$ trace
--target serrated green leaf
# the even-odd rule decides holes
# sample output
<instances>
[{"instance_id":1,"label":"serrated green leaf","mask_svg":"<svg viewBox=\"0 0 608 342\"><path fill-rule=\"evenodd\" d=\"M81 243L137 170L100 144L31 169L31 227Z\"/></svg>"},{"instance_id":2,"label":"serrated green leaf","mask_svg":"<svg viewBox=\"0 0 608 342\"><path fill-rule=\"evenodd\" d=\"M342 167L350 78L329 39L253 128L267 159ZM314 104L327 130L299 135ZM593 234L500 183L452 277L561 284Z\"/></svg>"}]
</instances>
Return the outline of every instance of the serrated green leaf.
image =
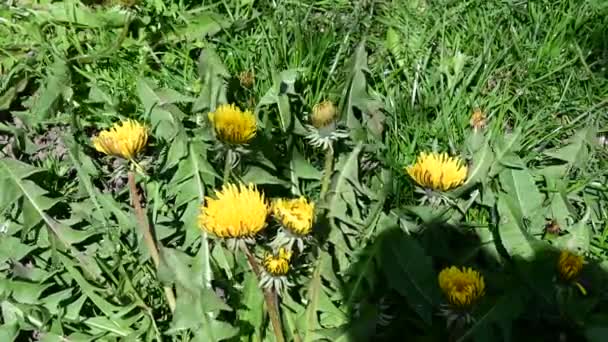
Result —
<instances>
[{"instance_id":1,"label":"serrated green leaf","mask_svg":"<svg viewBox=\"0 0 608 342\"><path fill-rule=\"evenodd\" d=\"M285 132L291 128L293 118L291 112L288 94L295 94L294 85L297 79L300 69L289 69L273 75L273 84L271 87L260 100L257 106L258 109L263 106L276 104L279 111L279 125L282 131Z\"/></svg>"},{"instance_id":2,"label":"serrated green leaf","mask_svg":"<svg viewBox=\"0 0 608 342\"><path fill-rule=\"evenodd\" d=\"M289 184L285 181L280 179L261 167L255 166L250 166L242 177L242 182L246 184L250 183L255 184L269 184L285 185Z\"/></svg>"},{"instance_id":3,"label":"serrated green leaf","mask_svg":"<svg viewBox=\"0 0 608 342\"><path fill-rule=\"evenodd\" d=\"M115 28L124 26L128 16L127 12L121 10L117 7L109 7L97 8L97 10L87 7L76 1L70 1L66 3L55 3L49 4L47 3L36 8L35 14L37 20L57 22L93 28Z\"/></svg>"},{"instance_id":4,"label":"serrated green leaf","mask_svg":"<svg viewBox=\"0 0 608 342\"><path fill-rule=\"evenodd\" d=\"M77 269L75 263L70 259L62 254L58 253L56 256L64 266L66 271L77 284L81 292L86 295L97 308L107 317L114 317L116 312L119 312L125 308L122 308L114 305L105 300L103 297L96 293L98 289L89 283ZM134 308L136 305L132 305Z\"/></svg>"},{"instance_id":5,"label":"serrated green leaf","mask_svg":"<svg viewBox=\"0 0 608 342\"><path fill-rule=\"evenodd\" d=\"M171 142L167 156L166 162L161 172L164 172L176 166L181 160L187 156L188 152L188 138L186 134L183 130L179 130L176 135Z\"/></svg>"},{"instance_id":6,"label":"serrated green leaf","mask_svg":"<svg viewBox=\"0 0 608 342\"><path fill-rule=\"evenodd\" d=\"M167 332L167 334L174 334L181 331L189 329L195 329L200 326L207 315L203 310L200 301L200 295L197 293L193 293L183 288L178 287L176 293L176 309L173 315L170 327Z\"/></svg>"},{"instance_id":7,"label":"serrated green leaf","mask_svg":"<svg viewBox=\"0 0 608 342\"><path fill-rule=\"evenodd\" d=\"M484 141L479 148L475 149L475 146L469 146L473 151L472 165L469 170L466 182L454 191L455 196L458 196L477 184L486 181L489 173L489 171L495 160L494 153L489 143L489 137L484 140ZM481 135L481 132L475 132L472 136ZM469 144L472 145L471 141Z\"/></svg>"},{"instance_id":8,"label":"serrated green leaf","mask_svg":"<svg viewBox=\"0 0 608 342\"><path fill-rule=\"evenodd\" d=\"M21 260L33 250L37 248L36 246L28 245L22 243L20 239L2 234L0 234L0 264L3 264L10 260L18 261Z\"/></svg>"},{"instance_id":9,"label":"serrated green leaf","mask_svg":"<svg viewBox=\"0 0 608 342\"><path fill-rule=\"evenodd\" d=\"M0 340L3 341L14 341L16 338L18 334L19 330L19 326L16 322L14 323L7 323L0 325Z\"/></svg>"},{"instance_id":10,"label":"serrated green leaf","mask_svg":"<svg viewBox=\"0 0 608 342\"><path fill-rule=\"evenodd\" d=\"M303 342L315 341L313 332L321 328L318 318L320 292L323 291L321 280L320 267L322 260L325 256L325 254L321 254L318 260L307 288L307 301L306 310L303 316L298 319L298 330L304 334Z\"/></svg>"},{"instance_id":11,"label":"serrated green leaf","mask_svg":"<svg viewBox=\"0 0 608 342\"><path fill-rule=\"evenodd\" d=\"M218 104L227 103L226 88L226 79L231 76L228 71L217 54L213 49L208 48L202 50L199 56L198 63L198 71L202 81L202 85L200 93L192 108L192 112L214 111Z\"/></svg>"},{"instance_id":12,"label":"serrated green leaf","mask_svg":"<svg viewBox=\"0 0 608 342\"><path fill-rule=\"evenodd\" d=\"M587 208L585 214L581 220L567 229L568 234L558 237L555 244L559 249L566 249L581 254L588 252L590 247L592 234L591 227L587 224L590 218L591 212L590 208Z\"/></svg>"},{"instance_id":13,"label":"serrated green leaf","mask_svg":"<svg viewBox=\"0 0 608 342\"><path fill-rule=\"evenodd\" d=\"M263 294L259 286L259 282L256 277L252 272L247 272L244 277L241 299L241 303L246 307L237 311L239 319L252 325L254 332L254 340L256 338L261 341L264 319L264 299Z\"/></svg>"},{"instance_id":14,"label":"serrated green leaf","mask_svg":"<svg viewBox=\"0 0 608 342\"><path fill-rule=\"evenodd\" d=\"M468 341L468 338L473 337L477 334L483 333L483 330L491 328L491 325L502 324L502 325L509 324L521 315L525 308L521 298L516 291L512 291L502 296L479 317L475 321L461 336L457 341L458 342ZM496 337L496 333L492 334L494 340Z\"/></svg>"},{"instance_id":15,"label":"serrated green leaf","mask_svg":"<svg viewBox=\"0 0 608 342\"><path fill-rule=\"evenodd\" d=\"M5 111L9 109L12 103L19 93L23 91L27 85L28 81L28 77L23 77L14 85L5 90L4 93L0 97L0 111Z\"/></svg>"},{"instance_id":16,"label":"serrated green leaf","mask_svg":"<svg viewBox=\"0 0 608 342\"><path fill-rule=\"evenodd\" d=\"M58 314L60 311L60 303L65 301L69 299L72 295L72 289L66 289L47 295L40 299L41 304L52 314Z\"/></svg>"},{"instance_id":17,"label":"serrated green leaf","mask_svg":"<svg viewBox=\"0 0 608 342\"><path fill-rule=\"evenodd\" d=\"M500 238L500 242L504 247L508 254L512 256L517 256L529 261L534 257L535 253L533 246L534 239L528 232L524 226L521 218L518 214L514 213L513 206L508 204L508 201L515 201L505 194L500 194L497 203L498 212L500 219L498 225L498 230Z\"/></svg>"},{"instance_id":18,"label":"serrated green leaf","mask_svg":"<svg viewBox=\"0 0 608 342\"><path fill-rule=\"evenodd\" d=\"M226 322L211 319L208 326L203 327L198 330L195 335L192 341L197 342L210 342L221 341L229 339L235 336L239 333L239 329L233 326Z\"/></svg>"},{"instance_id":19,"label":"serrated green leaf","mask_svg":"<svg viewBox=\"0 0 608 342\"><path fill-rule=\"evenodd\" d=\"M414 215L422 220L426 224L439 223L443 223L447 221L450 217L453 212L452 208L448 207L442 207L420 206L405 206L404 209L409 213Z\"/></svg>"},{"instance_id":20,"label":"serrated green leaf","mask_svg":"<svg viewBox=\"0 0 608 342\"><path fill-rule=\"evenodd\" d=\"M302 179L308 179L321 180L321 172L311 165L302 155L295 147L292 154L291 167L293 172L297 178Z\"/></svg>"},{"instance_id":21,"label":"serrated green leaf","mask_svg":"<svg viewBox=\"0 0 608 342\"><path fill-rule=\"evenodd\" d=\"M196 285L202 288L204 287L211 288L211 282L213 279L213 274L211 269L210 260L210 250L205 237L204 237L200 248L197 254L194 258L192 266L192 277Z\"/></svg>"},{"instance_id":22,"label":"serrated green leaf","mask_svg":"<svg viewBox=\"0 0 608 342\"><path fill-rule=\"evenodd\" d=\"M120 320L112 320L106 317L100 316L90 317L82 322L90 327L91 327L94 333L97 331L102 332L108 332L118 336L125 337L134 331L130 329Z\"/></svg>"},{"instance_id":23,"label":"serrated green leaf","mask_svg":"<svg viewBox=\"0 0 608 342\"><path fill-rule=\"evenodd\" d=\"M44 170L22 162L14 159L0 159L0 163L1 163L6 167L14 174L19 176L19 179L24 179L28 177L37 173L43 172ZM0 177L5 178L5 177L10 179L9 174L0 173Z\"/></svg>"},{"instance_id":24,"label":"serrated green leaf","mask_svg":"<svg viewBox=\"0 0 608 342\"><path fill-rule=\"evenodd\" d=\"M338 161L335 170L337 170L332 177L332 184L328 194L329 198L328 207L328 217L333 217L342 219L346 221L351 221L347 214L348 207L357 211L357 205L352 187L358 184L358 157L362 149L362 144L358 144L349 155Z\"/></svg>"},{"instance_id":25,"label":"serrated green leaf","mask_svg":"<svg viewBox=\"0 0 608 342\"><path fill-rule=\"evenodd\" d=\"M571 166L582 168L587 164L589 156L588 137L591 135L595 136L593 127L586 127L576 132L569 140L567 145L543 152L545 155L564 161Z\"/></svg>"},{"instance_id":26,"label":"serrated green leaf","mask_svg":"<svg viewBox=\"0 0 608 342\"><path fill-rule=\"evenodd\" d=\"M348 316L337 307L331 300L327 294L323 289L319 294L319 298L320 324L324 327L337 327L342 325L348 322Z\"/></svg>"},{"instance_id":27,"label":"serrated green leaf","mask_svg":"<svg viewBox=\"0 0 608 342\"><path fill-rule=\"evenodd\" d=\"M64 91L70 86L70 71L65 61L59 58L58 57L50 68L50 74L44 87L41 91L31 110L32 115L39 120L47 119L53 115L55 105Z\"/></svg>"},{"instance_id":28,"label":"serrated green leaf","mask_svg":"<svg viewBox=\"0 0 608 342\"><path fill-rule=\"evenodd\" d=\"M231 25L227 18L217 13L204 11L206 12L199 12L192 15L183 16L186 22L182 25L176 27L174 31L169 33L166 40L172 42L191 41L195 41L207 38L208 36L212 36L219 32L223 28L227 28Z\"/></svg>"},{"instance_id":29,"label":"serrated green leaf","mask_svg":"<svg viewBox=\"0 0 608 342\"><path fill-rule=\"evenodd\" d=\"M0 293L6 296L11 295L17 302L27 304L38 304L40 296L43 291L51 285L45 285L16 280L6 279L0 279Z\"/></svg>"},{"instance_id":30,"label":"serrated green leaf","mask_svg":"<svg viewBox=\"0 0 608 342\"><path fill-rule=\"evenodd\" d=\"M537 210L542 206L543 197L536 185L533 177L527 169L515 170L517 169L505 169L499 176L501 182L501 186L505 193L509 194L509 199L513 199L510 203L512 207L513 213L517 217L526 218L530 218L536 215Z\"/></svg>"},{"instance_id":31,"label":"serrated green leaf","mask_svg":"<svg viewBox=\"0 0 608 342\"><path fill-rule=\"evenodd\" d=\"M403 47L404 45L398 32L394 28L389 27L387 31L385 41L385 45L389 52L394 56L397 61L398 65L402 68L404 67L405 59L403 55Z\"/></svg>"},{"instance_id":32,"label":"serrated green leaf","mask_svg":"<svg viewBox=\"0 0 608 342\"><path fill-rule=\"evenodd\" d=\"M501 137L498 137L494 150L495 154L495 161L490 169L489 174L490 177L493 177L501 172L504 167L503 159L507 159L512 158L514 153L515 153L519 150L521 143L521 135L522 133L520 128L516 128L512 133L508 133ZM504 164L510 164L508 161Z\"/></svg>"},{"instance_id":33,"label":"serrated green leaf","mask_svg":"<svg viewBox=\"0 0 608 342\"><path fill-rule=\"evenodd\" d=\"M438 302L439 294L437 282L437 276L434 272L431 258L427 256L424 250L415 239L396 229L386 234L381 239L382 247L382 251L380 255L380 263L382 267L389 286L408 299L407 303L420 317L426 324L431 324L434 306Z\"/></svg>"},{"instance_id":34,"label":"serrated green leaf","mask_svg":"<svg viewBox=\"0 0 608 342\"><path fill-rule=\"evenodd\" d=\"M364 138L363 132L361 131L362 125L355 113L355 108L363 114L363 118L377 120L381 118L376 115L382 107L382 103L368 93L366 75L369 71L367 57L367 53L365 49L365 41L360 42L352 56L349 65L349 79L347 83L346 88L343 92L346 96L345 101L341 107L345 112L346 116L346 126L351 129L351 136L358 141ZM366 122L366 126L371 129L371 133L375 134L379 133L379 127L377 123L370 122Z\"/></svg>"}]
</instances>

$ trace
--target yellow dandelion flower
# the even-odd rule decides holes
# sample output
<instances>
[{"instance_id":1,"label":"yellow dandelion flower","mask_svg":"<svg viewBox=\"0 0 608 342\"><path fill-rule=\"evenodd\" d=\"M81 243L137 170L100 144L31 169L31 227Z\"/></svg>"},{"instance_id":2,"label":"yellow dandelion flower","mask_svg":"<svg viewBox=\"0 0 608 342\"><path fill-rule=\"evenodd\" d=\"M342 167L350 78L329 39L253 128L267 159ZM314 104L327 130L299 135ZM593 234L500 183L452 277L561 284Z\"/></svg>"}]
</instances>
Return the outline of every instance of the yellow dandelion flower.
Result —
<instances>
[{"instance_id":1,"label":"yellow dandelion flower","mask_svg":"<svg viewBox=\"0 0 608 342\"><path fill-rule=\"evenodd\" d=\"M107 155L115 156L130 160L134 159L146 146L148 138L148 128L144 125L133 120L126 120L115 124L110 128L101 132L96 136L92 138L92 144L96 150Z\"/></svg>"},{"instance_id":2,"label":"yellow dandelion flower","mask_svg":"<svg viewBox=\"0 0 608 342\"><path fill-rule=\"evenodd\" d=\"M292 253L291 251L288 251L284 248L280 248L278 254L270 254L265 257L263 261L263 265L265 269L270 275L275 276L283 276L287 274L289 270L289 263L291 259Z\"/></svg>"},{"instance_id":3,"label":"yellow dandelion flower","mask_svg":"<svg viewBox=\"0 0 608 342\"><path fill-rule=\"evenodd\" d=\"M460 269L454 266L452 266L442 270L438 277L440 287L447 298L449 303L455 307L464 308L471 306L483 296L485 291L485 284L483 276L479 272L472 269L464 267Z\"/></svg>"},{"instance_id":4,"label":"yellow dandelion flower","mask_svg":"<svg viewBox=\"0 0 608 342\"><path fill-rule=\"evenodd\" d=\"M562 279L566 281L570 281L576 278L580 273L583 267L584 261L583 257L566 250L564 250L560 253L557 265L558 271Z\"/></svg>"},{"instance_id":5,"label":"yellow dandelion flower","mask_svg":"<svg viewBox=\"0 0 608 342\"><path fill-rule=\"evenodd\" d=\"M327 100L319 103L314 106L310 120L312 125L317 129L322 128L327 126L335 120L337 114L337 110L333 102Z\"/></svg>"},{"instance_id":6,"label":"yellow dandelion flower","mask_svg":"<svg viewBox=\"0 0 608 342\"><path fill-rule=\"evenodd\" d=\"M447 153L428 153L422 152L418 157L415 164L406 168L407 173L413 178L416 183L423 187L435 190L447 191L461 185L466 180L468 169L460 158L456 157L449 157Z\"/></svg>"},{"instance_id":7,"label":"yellow dandelion flower","mask_svg":"<svg viewBox=\"0 0 608 342\"><path fill-rule=\"evenodd\" d=\"M199 226L208 232L222 238L243 238L252 237L262 230L266 225L266 219L269 211L263 195L251 184L247 186L240 184L238 186L233 184L223 185L221 192L216 192L216 198L206 198L206 203L201 209L201 213L199 216Z\"/></svg>"},{"instance_id":8,"label":"yellow dandelion flower","mask_svg":"<svg viewBox=\"0 0 608 342\"><path fill-rule=\"evenodd\" d=\"M273 214L277 221L285 228L298 235L307 235L312 231L315 205L313 202L309 202L306 198L302 197L295 199L278 199L273 202L272 208Z\"/></svg>"},{"instance_id":9,"label":"yellow dandelion flower","mask_svg":"<svg viewBox=\"0 0 608 342\"><path fill-rule=\"evenodd\" d=\"M253 113L248 110L242 112L239 108L232 104L224 104L218 106L215 111L208 114L209 119L213 125L217 138L221 141L229 144L240 145L245 144L255 137L256 133L256 119Z\"/></svg>"}]
</instances>

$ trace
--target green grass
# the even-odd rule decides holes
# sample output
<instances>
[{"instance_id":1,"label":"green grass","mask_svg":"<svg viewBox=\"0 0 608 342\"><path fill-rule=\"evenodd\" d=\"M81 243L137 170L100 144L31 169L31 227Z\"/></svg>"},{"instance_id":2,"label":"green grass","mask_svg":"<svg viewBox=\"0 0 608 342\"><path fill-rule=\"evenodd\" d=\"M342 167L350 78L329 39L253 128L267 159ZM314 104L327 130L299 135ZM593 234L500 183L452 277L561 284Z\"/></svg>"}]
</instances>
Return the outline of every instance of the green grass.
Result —
<instances>
[{"instance_id":1,"label":"green grass","mask_svg":"<svg viewBox=\"0 0 608 342\"><path fill-rule=\"evenodd\" d=\"M304 124L316 103L328 99L340 104L344 114L351 109L346 95L354 72L363 68L367 84L361 97L353 100L379 110L354 110L366 128L377 134L367 134L357 176L348 175L348 152L356 146L356 138L337 147L340 164L335 177L357 177L377 198L352 185L352 197L372 231L346 233L344 244L353 249L342 258L334 236L327 237L334 245L319 250L319 255L332 254L332 259L319 266L308 258L298 280L300 285L312 278L311 285L283 302L300 315L301 299L320 291L323 315L317 328L337 328L323 336L344 336L332 322L342 315L358 320L367 304L388 300L393 323L374 330L378 338L389 339L405 323L417 335L441 341L413 309L397 301L406 299L373 276L351 287L345 265L373 264L384 223L397 215L404 220L403 208L417 205L416 187L404 171L420 151L439 150L480 163L469 119L477 107L487 116L487 143L498 152L513 133L521 135L501 163L523 165L542 190L554 188L544 177L555 160L546 153L581 142L589 153L572 158L557 185L571 207L570 227L583 219L589 208L591 233L587 256L608 271L608 200L606 193L608 145L598 140L608 135L608 9L606 1L426 0L398 1L180 1L144 0L132 5L127 1L61 1L29 1L10 6L0 4L0 157L22 162L19 178L37 201L14 200L8 175L1 175L0 216L0 273L9 280L0 284L2 315L0 336L30 337L35 330L48 334L49 341L66 334L73 340L129 338L191 340L190 332L167 333L173 326L154 268L142 246L130 205L123 166L104 159L91 148L89 138L121 117L158 123L145 165L154 175L145 184L146 204L159 239L176 253L171 259L188 265L209 258L222 296L235 311L205 308L204 315L216 325L218 334L232 335L226 321L244 330L252 328L261 311L237 305L239 300L261 301L253 276L241 276L247 261L215 247L210 257L203 254L196 225L196 204L187 204L208 195L218 183L212 174L223 169L203 123L213 97L210 80L226 79L228 101L256 111L265 127L260 134L266 159L257 165L272 166L275 178L292 178L290 156L285 156L292 142L310 164L321 171L324 158L296 135L281 129L281 110L274 104L258 106L265 95L289 83L280 73L290 69L298 74L288 101L290 114ZM489 264L471 256L475 231L490 229L501 206L477 202L456 225L459 230L438 238L436 229L421 233L421 246L436 246L427 250L436 268L448 262ZM574 330L546 317L538 320L544 338L557 338L552 330L557 324L565 335ZM510 192L498 172L483 179L483 191ZM391 173L390 192L382 199L377 164ZM302 177L300 187L305 196L318 196L318 179ZM266 191L283 195L293 190L273 178ZM250 71L256 76L252 88L240 87L238 75ZM359 44L364 44L368 65L353 64ZM329 274L315 277L312 269L327 271L338 264L335 284ZM52 226L55 219L65 231L55 236L41 226ZM219 61L199 58L202 50L216 50ZM200 189L184 185L187 176L205 183ZM489 280L500 284L500 269L491 267ZM361 288L371 293L354 310L352 301L362 297ZM529 219L537 224L552 215L551 211ZM517 336L528 329L529 319L512 332ZM157 96L168 105L157 109L150 96ZM180 119L170 125L163 115ZM580 131L593 135L576 140ZM433 327L446 324L433 317ZM225 275L234 271L238 282ZM600 332L586 330L587 338ZM200 342L210 337L196 333ZM605 294L593 298L606 302Z\"/></svg>"}]
</instances>

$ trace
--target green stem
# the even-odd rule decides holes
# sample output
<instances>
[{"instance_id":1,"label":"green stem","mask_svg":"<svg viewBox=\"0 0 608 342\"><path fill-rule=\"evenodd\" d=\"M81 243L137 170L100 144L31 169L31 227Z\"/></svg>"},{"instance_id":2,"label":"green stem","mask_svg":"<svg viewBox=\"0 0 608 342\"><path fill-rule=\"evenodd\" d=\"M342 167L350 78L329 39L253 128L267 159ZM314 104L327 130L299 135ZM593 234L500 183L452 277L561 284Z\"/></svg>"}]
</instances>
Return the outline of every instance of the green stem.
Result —
<instances>
[{"instance_id":1,"label":"green stem","mask_svg":"<svg viewBox=\"0 0 608 342\"><path fill-rule=\"evenodd\" d=\"M158 248L158 244L153 235L145 213L141 205L141 200L137 190L134 171L128 171L128 181L134 210L141 230L144 236L144 241L156 268L158 270L160 259ZM175 311L176 305L176 300L172 288L168 286L163 286L166 299L172 313Z\"/></svg>"},{"instance_id":2,"label":"green stem","mask_svg":"<svg viewBox=\"0 0 608 342\"><path fill-rule=\"evenodd\" d=\"M222 185L226 185L229 180L231 173L233 161L233 151L230 149L228 149L225 156L224 166L223 177Z\"/></svg>"},{"instance_id":3,"label":"green stem","mask_svg":"<svg viewBox=\"0 0 608 342\"><path fill-rule=\"evenodd\" d=\"M331 147L326 150L325 155L323 174L320 196L320 201L324 201L326 195L329 189L332 173L333 175L333 163L334 155L333 148Z\"/></svg>"},{"instance_id":4,"label":"green stem","mask_svg":"<svg viewBox=\"0 0 608 342\"><path fill-rule=\"evenodd\" d=\"M262 289L267 309L271 322L275 336L276 342L285 342L279 311L278 303L278 299L275 291L263 288ZM247 257L249 263L252 269L258 278L261 279L262 275L260 267L257 261L247 246L244 243L241 247Z\"/></svg>"}]
</instances>

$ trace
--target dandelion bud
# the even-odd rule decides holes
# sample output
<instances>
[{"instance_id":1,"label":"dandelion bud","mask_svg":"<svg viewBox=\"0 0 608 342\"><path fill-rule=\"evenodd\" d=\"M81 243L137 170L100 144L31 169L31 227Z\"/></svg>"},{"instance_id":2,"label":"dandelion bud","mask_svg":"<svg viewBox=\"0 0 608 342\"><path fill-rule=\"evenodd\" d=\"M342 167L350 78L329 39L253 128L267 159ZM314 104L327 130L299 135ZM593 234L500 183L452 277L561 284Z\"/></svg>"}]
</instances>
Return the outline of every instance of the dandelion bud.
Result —
<instances>
[{"instance_id":1,"label":"dandelion bud","mask_svg":"<svg viewBox=\"0 0 608 342\"><path fill-rule=\"evenodd\" d=\"M239 75L238 77L240 84L243 88L252 88L254 84L255 80L255 76L253 72L251 71L242 71Z\"/></svg>"},{"instance_id":2,"label":"dandelion bud","mask_svg":"<svg viewBox=\"0 0 608 342\"><path fill-rule=\"evenodd\" d=\"M313 107L313 112L311 118L311 123L315 128L319 129L327 126L334 121L336 120L337 110L333 102L327 100L321 102L317 104Z\"/></svg>"},{"instance_id":3,"label":"dandelion bud","mask_svg":"<svg viewBox=\"0 0 608 342\"><path fill-rule=\"evenodd\" d=\"M479 108L475 108L471 116L470 123L470 124L474 131L477 131L482 129L486 127L487 123L487 120L485 115L481 109Z\"/></svg>"},{"instance_id":4,"label":"dandelion bud","mask_svg":"<svg viewBox=\"0 0 608 342\"><path fill-rule=\"evenodd\" d=\"M584 259L582 256L578 255L566 250L562 250L560 254L558 260L557 267L560 277L565 281L570 281L577 277L580 273L583 267L584 263Z\"/></svg>"}]
</instances>

